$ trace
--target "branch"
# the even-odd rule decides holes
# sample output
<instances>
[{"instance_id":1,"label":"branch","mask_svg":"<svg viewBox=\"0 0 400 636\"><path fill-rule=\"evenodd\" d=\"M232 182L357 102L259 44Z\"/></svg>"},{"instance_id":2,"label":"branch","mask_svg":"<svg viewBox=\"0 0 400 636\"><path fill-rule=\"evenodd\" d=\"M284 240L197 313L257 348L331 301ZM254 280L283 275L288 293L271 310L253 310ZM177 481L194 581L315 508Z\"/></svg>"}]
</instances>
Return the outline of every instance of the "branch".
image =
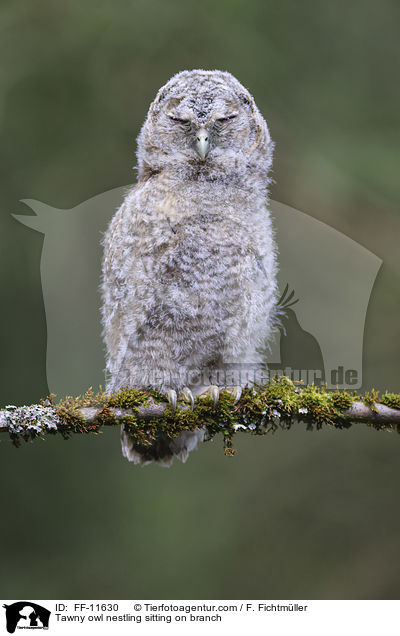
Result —
<instances>
[{"instance_id":1,"label":"branch","mask_svg":"<svg viewBox=\"0 0 400 636\"><path fill-rule=\"evenodd\" d=\"M53 396L36 405L16 407L8 406L0 411L0 432L7 432L15 445L48 434L60 433L65 439L76 433L99 433L103 426L124 425L129 432L136 437L139 444L150 445L161 432L172 439L185 430L205 427L207 440L219 433L223 434L226 454L233 454L232 439L237 431L263 434L282 428L288 429L297 422L304 421L309 429L319 429L324 425L347 429L354 423L364 423L379 430L395 430L400 432L400 395L386 392L381 397L375 390L362 396L342 391L329 392L323 387L295 385L290 379L278 376L265 387L245 388L239 401L235 403L231 393L223 391L215 408L211 397L197 397L193 412L188 404L180 403L174 412L165 401L165 396L154 390L125 389L108 396L102 392L95 394L91 389L84 395L77 398L69 397L55 405Z\"/></svg>"}]
</instances>

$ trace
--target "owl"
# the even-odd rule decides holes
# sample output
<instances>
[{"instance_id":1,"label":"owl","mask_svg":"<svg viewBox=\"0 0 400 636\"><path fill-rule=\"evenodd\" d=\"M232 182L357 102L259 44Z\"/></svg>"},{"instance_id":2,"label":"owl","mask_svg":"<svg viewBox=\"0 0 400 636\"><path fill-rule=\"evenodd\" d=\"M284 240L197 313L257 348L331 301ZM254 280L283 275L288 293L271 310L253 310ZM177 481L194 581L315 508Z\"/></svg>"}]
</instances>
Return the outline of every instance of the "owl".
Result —
<instances>
[{"instance_id":1,"label":"owl","mask_svg":"<svg viewBox=\"0 0 400 636\"><path fill-rule=\"evenodd\" d=\"M274 145L265 122L249 92L227 71L185 70L172 77L158 92L150 107L137 142L138 182L128 193L105 233L102 288L102 317L106 356L107 391L116 391L124 387L156 388L165 394L173 409L181 398L193 407L194 395L210 395L217 403L220 387L226 387L238 399L242 387L248 383L248 371L262 362L259 351L271 337L276 320L277 288L277 251L268 205L268 185ZM135 463L144 464L154 461L169 466L174 456L185 461L204 433L200 430L185 432L173 441L162 435L149 447L139 446L124 428L121 433L123 456Z\"/></svg>"}]
</instances>

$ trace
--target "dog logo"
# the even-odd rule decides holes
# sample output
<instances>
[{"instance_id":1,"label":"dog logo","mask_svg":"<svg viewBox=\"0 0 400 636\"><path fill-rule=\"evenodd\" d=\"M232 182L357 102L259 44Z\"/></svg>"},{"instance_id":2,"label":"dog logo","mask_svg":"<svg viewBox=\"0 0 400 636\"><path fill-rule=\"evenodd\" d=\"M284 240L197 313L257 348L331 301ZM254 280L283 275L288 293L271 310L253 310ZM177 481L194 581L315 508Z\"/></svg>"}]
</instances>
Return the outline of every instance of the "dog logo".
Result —
<instances>
[{"instance_id":1,"label":"dog logo","mask_svg":"<svg viewBox=\"0 0 400 636\"><path fill-rule=\"evenodd\" d=\"M6 627L8 632L12 634L14 633L16 629L48 629L50 616L51 612L43 607L30 601L20 601L9 605L3 605L6 611Z\"/></svg>"}]
</instances>

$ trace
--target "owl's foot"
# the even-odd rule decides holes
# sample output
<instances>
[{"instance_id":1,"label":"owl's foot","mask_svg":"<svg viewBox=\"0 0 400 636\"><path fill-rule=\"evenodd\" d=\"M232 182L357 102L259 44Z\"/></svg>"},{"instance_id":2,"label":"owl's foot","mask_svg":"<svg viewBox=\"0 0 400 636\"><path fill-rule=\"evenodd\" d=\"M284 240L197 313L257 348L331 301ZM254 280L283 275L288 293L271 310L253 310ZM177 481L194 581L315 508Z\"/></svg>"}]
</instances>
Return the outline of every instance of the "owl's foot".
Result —
<instances>
[{"instance_id":1,"label":"owl's foot","mask_svg":"<svg viewBox=\"0 0 400 636\"><path fill-rule=\"evenodd\" d=\"M201 398L205 397L209 397L213 398L213 405L215 409L219 399L220 389L217 385L210 385L205 391L201 393L199 397ZM221 389L231 394L234 398L234 403L236 404L240 398L242 393L242 388L239 386L231 386L227 387L224 387Z\"/></svg>"},{"instance_id":2,"label":"owl's foot","mask_svg":"<svg viewBox=\"0 0 400 636\"><path fill-rule=\"evenodd\" d=\"M177 398L177 394L175 390L171 389L167 391L167 398L170 406L173 411L177 410L176 409Z\"/></svg>"},{"instance_id":3,"label":"owl's foot","mask_svg":"<svg viewBox=\"0 0 400 636\"><path fill-rule=\"evenodd\" d=\"M213 407L215 408L219 400L220 390L223 390L231 394L234 398L235 405L240 399L242 392L242 388L239 386L234 386L224 387L221 389L215 385L211 385L199 395L200 398L211 397L213 400ZM177 397L176 390L170 389L167 393L167 399L172 410L175 412L178 398L178 396L180 401L190 404L192 411L194 408L194 397L191 390L188 387L184 387Z\"/></svg>"},{"instance_id":4,"label":"owl's foot","mask_svg":"<svg viewBox=\"0 0 400 636\"><path fill-rule=\"evenodd\" d=\"M234 398L234 404L236 404L239 400L242 394L242 387L237 385L233 386L225 387L224 390L231 394Z\"/></svg>"},{"instance_id":5,"label":"owl's foot","mask_svg":"<svg viewBox=\"0 0 400 636\"><path fill-rule=\"evenodd\" d=\"M208 388L199 395L200 398L209 397L213 398L213 407L215 408L218 402L219 398L219 387L215 385L210 385Z\"/></svg>"},{"instance_id":6,"label":"owl's foot","mask_svg":"<svg viewBox=\"0 0 400 636\"><path fill-rule=\"evenodd\" d=\"M194 408L194 397L191 390L187 387L184 387L181 392L179 396L179 399L184 402L189 403L190 403L192 411Z\"/></svg>"},{"instance_id":7,"label":"owl's foot","mask_svg":"<svg viewBox=\"0 0 400 636\"><path fill-rule=\"evenodd\" d=\"M188 387L184 387L179 395L179 400L184 401L182 402L190 403L191 407L192 411L194 407L194 399L193 395L191 391ZM173 411L177 410L176 409L177 401L177 394L175 390L171 389L167 391L167 398L170 406Z\"/></svg>"}]
</instances>

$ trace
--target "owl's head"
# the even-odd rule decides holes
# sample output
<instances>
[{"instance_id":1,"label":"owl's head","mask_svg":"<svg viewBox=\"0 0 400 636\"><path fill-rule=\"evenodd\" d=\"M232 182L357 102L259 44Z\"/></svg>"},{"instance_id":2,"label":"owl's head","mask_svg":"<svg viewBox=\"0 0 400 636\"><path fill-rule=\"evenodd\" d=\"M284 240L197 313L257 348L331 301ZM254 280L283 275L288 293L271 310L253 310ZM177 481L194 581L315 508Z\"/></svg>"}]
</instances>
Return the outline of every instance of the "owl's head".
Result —
<instances>
[{"instance_id":1,"label":"owl's head","mask_svg":"<svg viewBox=\"0 0 400 636\"><path fill-rule=\"evenodd\" d=\"M267 175L272 163L273 144L266 124L249 92L229 72L194 70L181 72L174 76L160 89L150 107L138 140L139 181L164 170L175 171L180 178L187 177L204 179L227 178L248 179L249 174L268 183Z\"/></svg>"}]
</instances>

